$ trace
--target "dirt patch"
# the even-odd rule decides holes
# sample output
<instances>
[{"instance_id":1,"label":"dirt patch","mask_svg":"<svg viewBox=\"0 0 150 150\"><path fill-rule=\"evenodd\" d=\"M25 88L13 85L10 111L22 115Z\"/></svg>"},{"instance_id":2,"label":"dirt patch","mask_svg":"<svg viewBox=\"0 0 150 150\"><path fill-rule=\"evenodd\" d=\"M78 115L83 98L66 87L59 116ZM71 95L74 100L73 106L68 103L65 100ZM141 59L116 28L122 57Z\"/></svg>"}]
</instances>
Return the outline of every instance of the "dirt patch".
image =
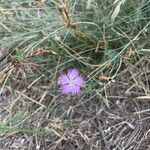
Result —
<instances>
[{"instance_id":1,"label":"dirt patch","mask_svg":"<svg viewBox=\"0 0 150 150\"><path fill-rule=\"evenodd\" d=\"M91 150L125 150L129 149L136 150L145 150L150 148L149 141L150 143L150 112L149 108L150 104L150 99L148 99L149 89L149 61L143 59L142 61L133 66L129 66L124 70L118 74L116 78L115 77L116 82L109 85L105 92L101 92L102 96L106 98L106 95L109 103L109 107L106 106L102 98L101 98L95 93L84 101L74 97L64 96L51 94L51 89L42 86L38 88L33 88L34 91L31 90L24 92L27 97L15 95L8 89L4 90L0 98L0 116L1 122L5 122L9 116L18 112L19 109L24 111L24 116L19 122L17 118L14 124L6 124L12 128L34 129L39 128L44 129L44 134L40 135L37 131L16 131L18 130L1 132L0 137L0 148L5 150L9 149L12 150L16 149L25 150L30 150L37 149L44 150L48 149L57 150ZM143 64L148 67L138 69L139 63ZM36 90L42 93L40 97L38 92ZM49 108L50 109L45 109L44 105ZM37 103L33 102L37 99Z\"/></svg>"}]
</instances>

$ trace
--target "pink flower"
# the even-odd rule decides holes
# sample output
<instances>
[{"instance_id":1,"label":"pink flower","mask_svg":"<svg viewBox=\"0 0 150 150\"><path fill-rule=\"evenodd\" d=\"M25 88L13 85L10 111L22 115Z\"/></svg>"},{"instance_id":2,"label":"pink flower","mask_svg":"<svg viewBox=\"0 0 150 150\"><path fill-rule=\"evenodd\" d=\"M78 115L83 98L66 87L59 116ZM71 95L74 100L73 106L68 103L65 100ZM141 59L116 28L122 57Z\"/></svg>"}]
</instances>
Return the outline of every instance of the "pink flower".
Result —
<instances>
[{"instance_id":1,"label":"pink flower","mask_svg":"<svg viewBox=\"0 0 150 150\"><path fill-rule=\"evenodd\" d=\"M85 82L84 78L80 75L77 69L73 68L74 69L69 69L67 73L65 74L60 75L60 77L58 79L58 84L60 85L60 89L61 89L63 94L68 94L70 93L74 95L76 94L80 94L78 93L80 92L82 87L84 86Z\"/></svg>"}]
</instances>

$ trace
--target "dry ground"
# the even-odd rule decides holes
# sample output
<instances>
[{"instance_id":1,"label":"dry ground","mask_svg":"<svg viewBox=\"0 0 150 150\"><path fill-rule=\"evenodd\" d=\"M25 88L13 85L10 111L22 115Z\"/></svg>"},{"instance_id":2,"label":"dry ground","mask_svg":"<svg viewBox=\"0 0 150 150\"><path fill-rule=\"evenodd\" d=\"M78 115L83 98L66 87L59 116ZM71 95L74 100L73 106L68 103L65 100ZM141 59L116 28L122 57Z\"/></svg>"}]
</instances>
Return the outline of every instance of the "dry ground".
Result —
<instances>
[{"instance_id":1,"label":"dry ground","mask_svg":"<svg viewBox=\"0 0 150 150\"><path fill-rule=\"evenodd\" d=\"M0 134L0 146L1 150L13 149L22 150L34 150L38 149L43 150L53 149L60 150L72 150L70 149L82 150L146 150L150 149L150 95L149 97L150 91L150 61L143 57L134 65L128 63L128 61L124 62L123 65L125 69L118 74L115 79L116 82L108 85L104 84L104 88L97 88L97 92L93 93L90 97L83 101L76 97L65 96L53 94L58 85L51 85L51 82L46 82L42 84L44 78L40 78L32 85L25 85L29 87L21 90L21 92L14 88L12 89L13 85L15 85L15 81L12 81L12 87L4 87L0 99L0 121L5 122L1 127L4 128ZM104 101L108 101L108 108L105 104ZM18 130L21 128L26 130ZM42 131L36 130L38 128ZM13 76L12 72L11 76Z\"/></svg>"}]
</instances>

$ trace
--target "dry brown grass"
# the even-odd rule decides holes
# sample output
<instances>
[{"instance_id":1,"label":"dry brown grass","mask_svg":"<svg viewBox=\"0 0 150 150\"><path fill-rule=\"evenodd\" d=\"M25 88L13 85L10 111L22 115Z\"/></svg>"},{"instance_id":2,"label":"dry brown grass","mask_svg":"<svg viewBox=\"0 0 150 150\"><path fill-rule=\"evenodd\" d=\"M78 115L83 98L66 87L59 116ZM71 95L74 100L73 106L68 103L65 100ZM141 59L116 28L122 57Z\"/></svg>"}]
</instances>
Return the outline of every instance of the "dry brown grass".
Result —
<instances>
[{"instance_id":1,"label":"dry brown grass","mask_svg":"<svg viewBox=\"0 0 150 150\"><path fill-rule=\"evenodd\" d=\"M2 132L0 138L0 149L26 149L31 150L35 149L68 150L72 149L93 150L108 150L112 149L121 150L148 150L150 147L149 143L150 139L150 122L149 111L150 99L148 98L150 91L149 92L150 80L150 71L149 73L150 62L145 58L143 58L133 65L127 61L124 63L126 67L123 71L119 73L115 79L117 81L109 85L106 90L101 91L102 98L106 97L109 103L109 108L104 104L102 99L96 93L90 98L85 101L81 101L80 99L71 97L64 97L60 95L57 96L53 94L53 89L55 86L55 82L40 84L44 78L41 77L34 81L34 83L29 84L25 91L5 86L0 98L0 120L4 122L8 117L16 113L19 109L24 111L24 115L18 123L12 124L13 128L39 128L44 129L45 134L43 135L16 131L10 132ZM15 80L12 84L15 84Z\"/></svg>"}]
</instances>

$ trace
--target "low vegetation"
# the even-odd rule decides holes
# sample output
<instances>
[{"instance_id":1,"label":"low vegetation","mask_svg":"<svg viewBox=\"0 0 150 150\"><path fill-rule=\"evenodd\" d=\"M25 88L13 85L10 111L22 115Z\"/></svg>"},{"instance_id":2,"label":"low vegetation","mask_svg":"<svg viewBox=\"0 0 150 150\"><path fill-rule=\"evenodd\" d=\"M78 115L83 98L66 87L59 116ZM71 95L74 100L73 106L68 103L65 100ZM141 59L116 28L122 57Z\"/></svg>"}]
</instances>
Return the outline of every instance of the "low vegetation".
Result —
<instances>
[{"instance_id":1,"label":"low vegetation","mask_svg":"<svg viewBox=\"0 0 150 150\"><path fill-rule=\"evenodd\" d=\"M0 3L0 149L5 150L88 150L146 150L150 149L150 48L150 0L83 0L1 0ZM77 69L82 77L81 89L71 93L67 92L63 93L58 82L60 77L70 69ZM63 81L61 77L61 83L63 86Z\"/></svg>"}]
</instances>

